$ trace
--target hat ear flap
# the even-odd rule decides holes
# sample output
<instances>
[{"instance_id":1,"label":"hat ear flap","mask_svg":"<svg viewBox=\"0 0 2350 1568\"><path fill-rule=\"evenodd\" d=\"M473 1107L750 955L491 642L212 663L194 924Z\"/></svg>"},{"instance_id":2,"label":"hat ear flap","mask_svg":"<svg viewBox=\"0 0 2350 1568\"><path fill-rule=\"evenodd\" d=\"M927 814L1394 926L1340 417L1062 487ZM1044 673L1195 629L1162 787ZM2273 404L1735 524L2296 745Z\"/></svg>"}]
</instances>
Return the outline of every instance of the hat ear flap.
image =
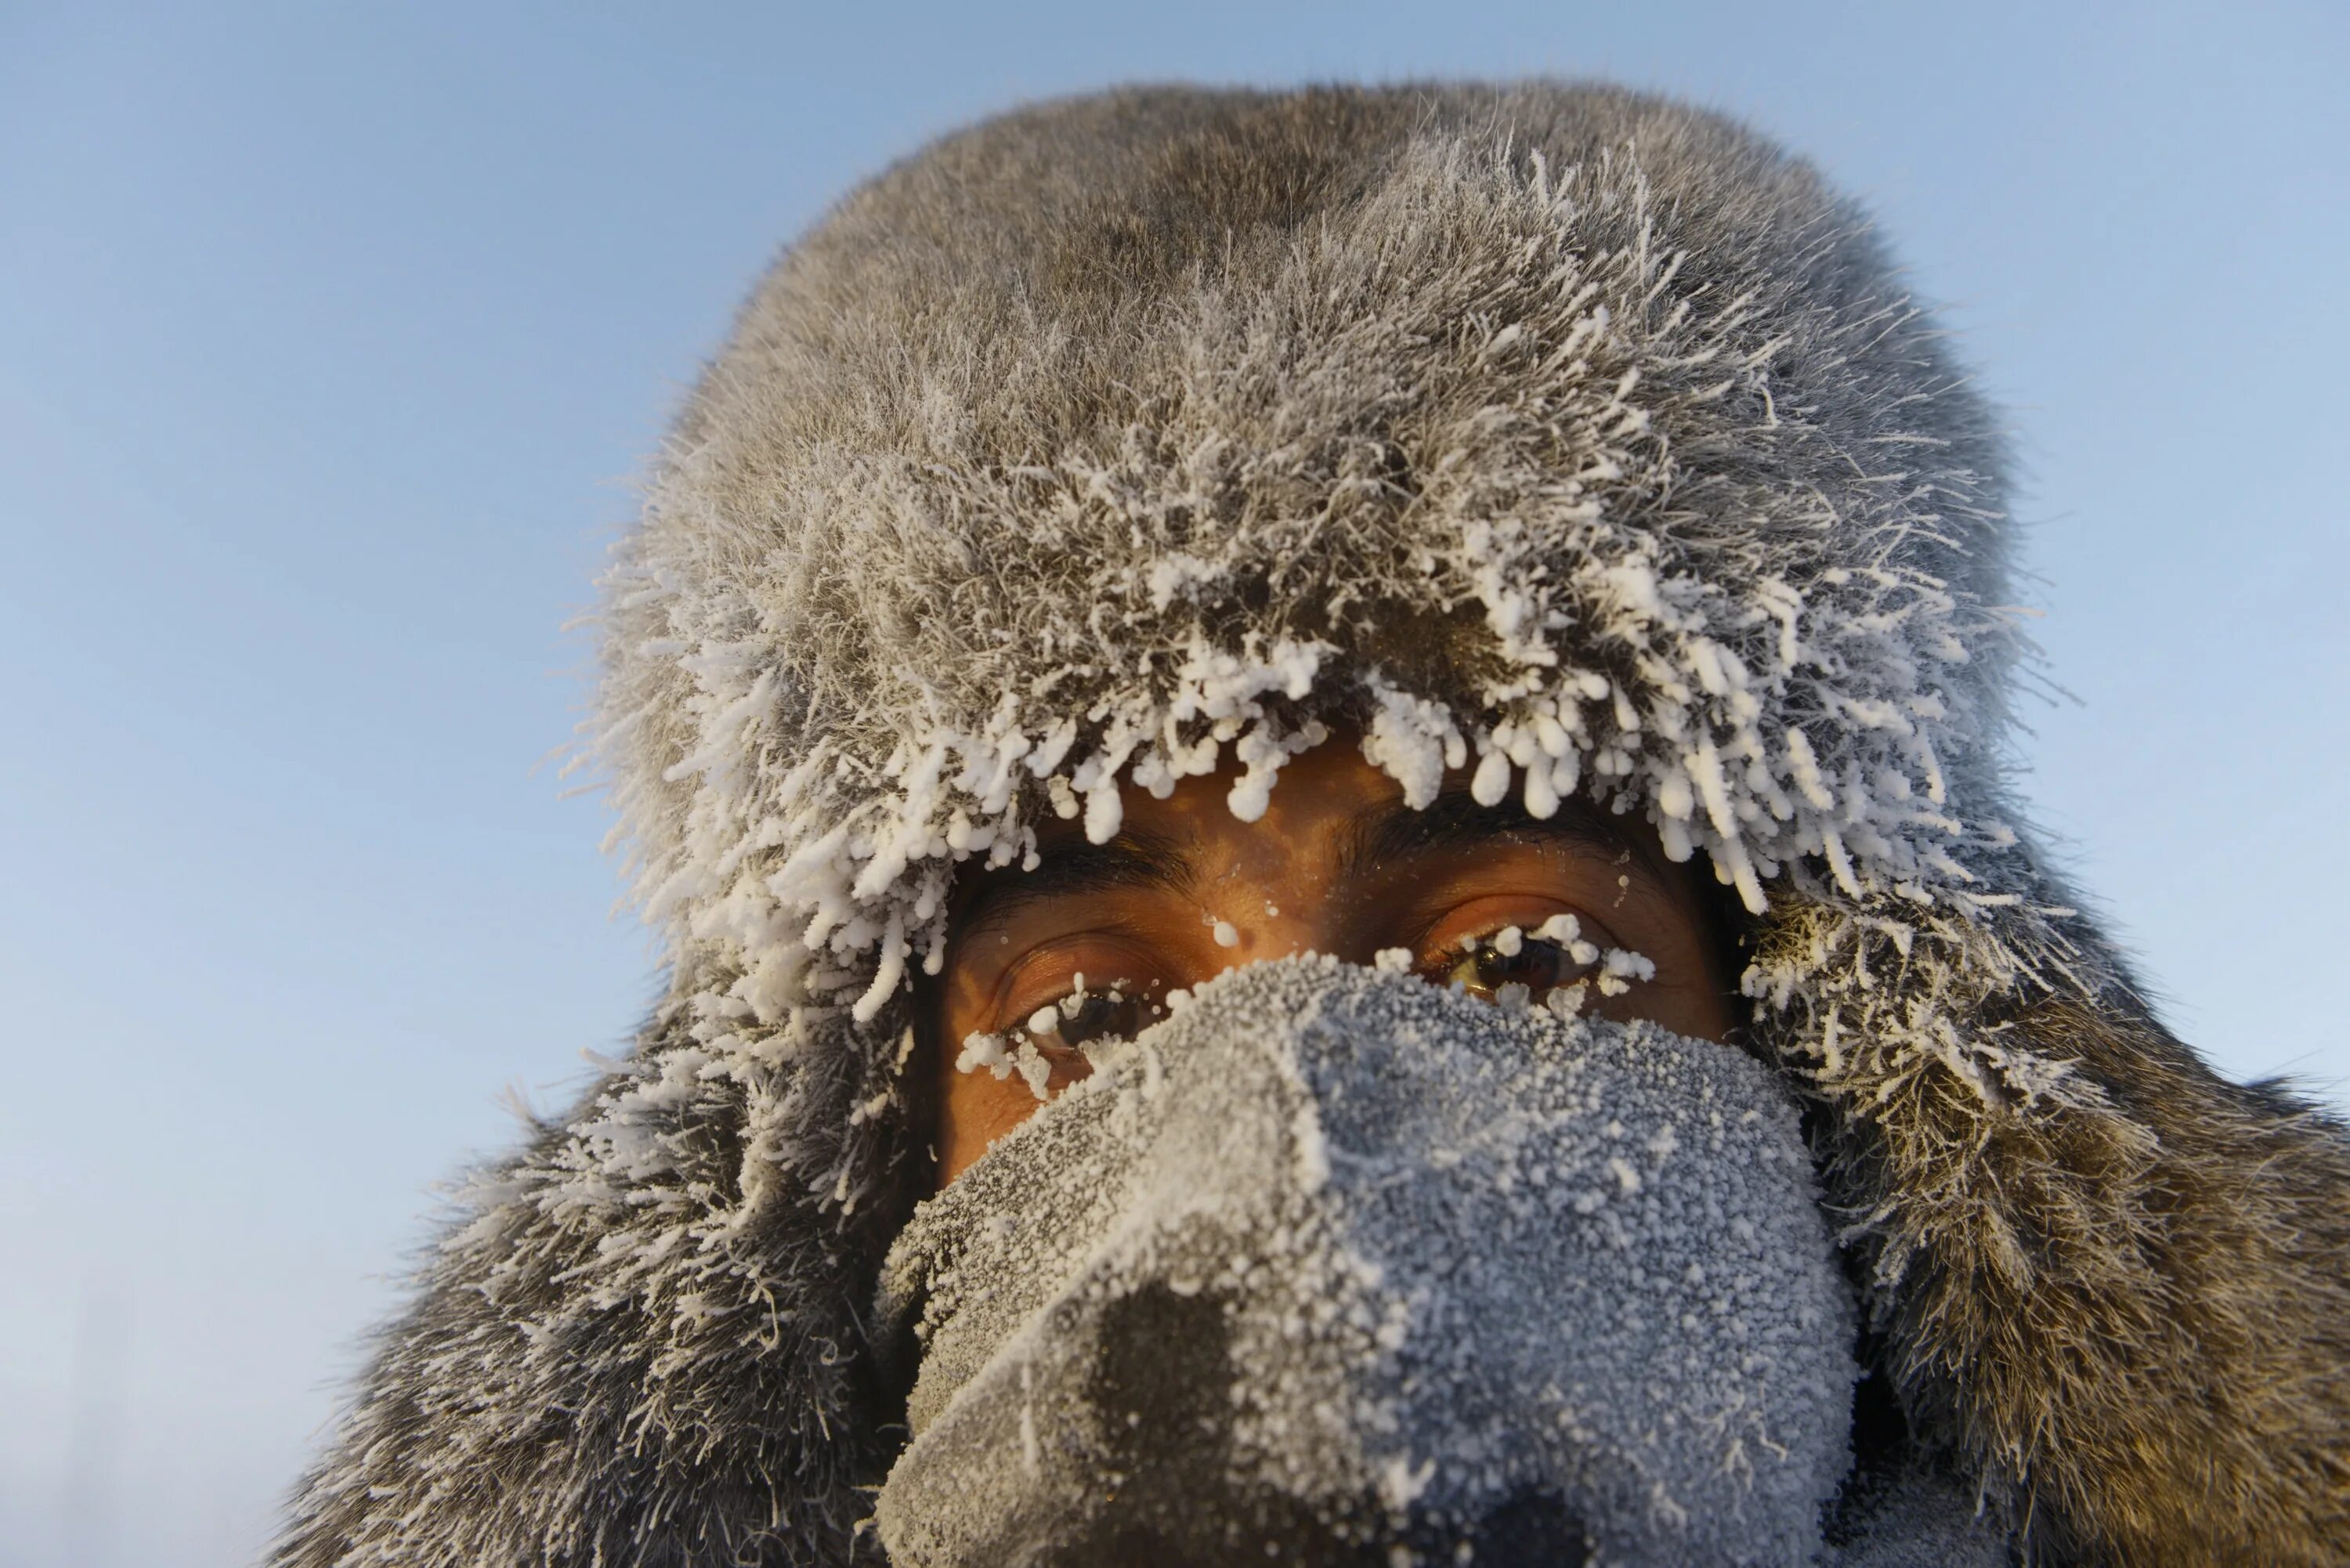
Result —
<instances>
[{"instance_id":1,"label":"hat ear flap","mask_svg":"<svg viewBox=\"0 0 2350 1568\"><path fill-rule=\"evenodd\" d=\"M2105 940L2068 916L2062 939L2034 915L2005 912L1970 933L1913 931L1908 943L1857 939L1814 983L1824 997L1859 992L1870 961L1914 971L1874 976L1874 990L1905 997L1874 1038L1833 1038L1856 1010L1797 1003L1759 1027L1766 1044L1802 1064L1825 1103L1819 1127L1824 1183L1872 1262L1867 1293L1889 1373L1918 1435L1953 1452L2013 1513L2029 1543L2103 1562L2350 1562L2350 1139L2339 1123L2274 1085L2237 1085L2220 1077L2156 1021ZM1762 937L1764 953L1852 917L1775 911ZM1949 980L1921 986L1917 966L1956 957Z\"/></svg>"}]
</instances>

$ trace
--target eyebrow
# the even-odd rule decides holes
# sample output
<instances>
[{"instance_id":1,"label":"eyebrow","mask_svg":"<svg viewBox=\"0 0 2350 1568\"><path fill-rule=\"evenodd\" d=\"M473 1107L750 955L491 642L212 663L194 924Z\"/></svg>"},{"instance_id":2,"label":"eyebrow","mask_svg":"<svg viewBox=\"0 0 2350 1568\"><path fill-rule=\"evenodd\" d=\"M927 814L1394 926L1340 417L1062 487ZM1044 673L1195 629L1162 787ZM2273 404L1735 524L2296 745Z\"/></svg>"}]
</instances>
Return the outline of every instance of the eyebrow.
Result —
<instances>
[{"instance_id":1,"label":"eyebrow","mask_svg":"<svg viewBox=\"0 0 2350 1568\"><path fill-rule=\"evenodd\" d=\"M1550 818L1534 818L1514 801L1483 806L1462 787L1444 790L1428 807L1415 809L1396 799L1355 812L1341 832L1336 881L1341 885L1419 857L1474 848L1509 838L1556 845L1626 865L1652 879L1664 876L1632 838L1611 826L1603 812L1583 801L1565 802ZM1070 841L1046 851L1034 872L996 872L976 887L956 919L965 940L1003 922L1036 902L1118 889L1144 889L1188 898L1197 887L1197 870L1185 842L1170 836L1128 828L1107 844Z\"/></svg>"},{"instance_id":2,"label":"eyebrow","mask_svg":"<svg viewBox=\"0 0 2350 1568\"><path fill-rule=\"evenodd\" d=\"M1507 837L1558 845L1628 865L1653 877L1660 874L1633 838L1612 826L1604 814L1585 801L1565 801L1550 818L1534 818L1514 801L1487 806L1477 802L1463 787L1443 791L1429 806L1416 810L1399 802L1382 803L1357 812L1344 829L1339 856L1340 881L1350 880L1431 853L1458 852Z\"/></svg>"},{"instance_id":3,"label":"eyebrow","mask_svg":"<svg viewBox=\"0 0 2350 1568\"><path fill-rule=\"evenodd\" d=\"M1034 871L1007 870L992 875L980 883L957 919L966 940L1009 919L1021 909L1039 901L1117 889L1145 889L1188 897L1196 885L1196 868L1183 844L1172 836L1128 828L1105 845L1078 840L1048 849Z\"/></svg>"}]
</instances>

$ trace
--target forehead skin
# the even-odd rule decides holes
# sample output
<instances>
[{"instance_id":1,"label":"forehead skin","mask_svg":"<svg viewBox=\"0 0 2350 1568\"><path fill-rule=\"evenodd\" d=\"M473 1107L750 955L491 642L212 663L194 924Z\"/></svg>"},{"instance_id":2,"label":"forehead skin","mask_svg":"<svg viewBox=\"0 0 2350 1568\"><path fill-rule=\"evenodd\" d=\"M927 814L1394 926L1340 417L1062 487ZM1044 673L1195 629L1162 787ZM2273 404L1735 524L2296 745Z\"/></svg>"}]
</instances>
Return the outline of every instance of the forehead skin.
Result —
<instances>
[{"instance_id":1,"label":"forehead skin","mask_svg":"<svg viewBox=\"0 0 2350 1568\"><path fill-rule=\"evenodd\" d=\"M1461 959L1461 941L1514 925L1530 931L1555 914L1573 913L1590 941L1642 954L1656 972L1618 997L1592 997L1591 1012L1615 1018L1648 1018L1689 1037L1723 1040L1731 1026L1731 996L1707 899L1690 867L1669 863L1645 825L1571 804L1548 822L1534 822L1513 806L1480 807L1467 797L1463 774L1425 812L1405 806L1399 785L1342 742L1331 742L1289 763L1258 822L1242 823L1226 805L1230 773L1184 779L1165 800L1127 787L1121 834L1109 846L1089 846L1072 824L1041 836L1038 869L998 871L961 891L941 980L928 989L930 1127L937 1185L943 1186L1041 1103L1022 1077L956 1070L961 1041L973 1033L1002 1033L1068 993L1079 974L1095 992L1114 981L1155 1002L1238 965L1311 950L1368 965L1382 950L1408 949L1415 968L1439 981ZM1086 1074L1084 1057L1070 1052L1055 1058L1048 1095Z\"/></svg>"}]
</instances>

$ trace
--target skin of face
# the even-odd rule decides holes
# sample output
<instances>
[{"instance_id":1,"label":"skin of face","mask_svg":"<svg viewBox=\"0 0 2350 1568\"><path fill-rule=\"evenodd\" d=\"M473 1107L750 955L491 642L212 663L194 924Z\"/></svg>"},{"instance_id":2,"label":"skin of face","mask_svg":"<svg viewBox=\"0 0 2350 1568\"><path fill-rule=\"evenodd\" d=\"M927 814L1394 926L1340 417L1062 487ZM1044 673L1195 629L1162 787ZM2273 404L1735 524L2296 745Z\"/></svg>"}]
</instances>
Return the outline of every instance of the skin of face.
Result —
<instances>
[{"instance_id":1,"label":"skin of face","mask_svg":"<svg viewBox=\"0 0 2350 1568\"><path fill-rule=\"evenodd\" d=\"M1193 989L1232 967L1311 950L1360 964L1404 964L1428 981L1515 1002L1501 987L1522 982L1538 1004L1552 988L1577 984L1584 1012L1619 1021L1647 1018L1688 1037L1723 1041L1732 1026L1732 999L1711 900L1691 867L1669 862L1645 823L1571 802L1540 823L1512 804L1483 808L1469 798L1464 773L1424 811L1407 806L1395 782L1339 740L1290 761L1257 822L1241 822L1226 804L1232 772L1184 779L1164 799L1127 788L1121 833L1108 846L1089 846L1073 823L1040 832L1038 868L994 872L960 892L941 973L926 987L928 1121L935 1185L942 1188L1044 1102L1021 1072L960 1067L970 1036L1034 1044L1049 1069L1045 1098L1090 1071L1079 1046L1088 1035L1131 1033L1165 1013L1169 991ZM1572 915L1581 945L1533 935L1560 915ZM1645 958L1654 972L1622 961L1606 976L1609 949ZM1087 1002L1068 1003L1081 978Z\"/></svg>"}]
</instances>

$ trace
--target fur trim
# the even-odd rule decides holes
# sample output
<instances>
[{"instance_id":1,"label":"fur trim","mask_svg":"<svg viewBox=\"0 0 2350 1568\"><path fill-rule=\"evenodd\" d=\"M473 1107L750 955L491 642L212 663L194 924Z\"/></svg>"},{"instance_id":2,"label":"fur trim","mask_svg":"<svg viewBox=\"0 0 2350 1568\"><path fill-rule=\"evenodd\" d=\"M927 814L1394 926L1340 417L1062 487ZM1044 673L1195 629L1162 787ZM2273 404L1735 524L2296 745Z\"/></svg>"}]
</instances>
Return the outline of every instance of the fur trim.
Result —
<instances>
[{"instance_id":1,"label":"fur trim","mask_svg":"<svg viewBox=\"0 0 2350 1568\"><path fill-rule=\"evenodd\" d=\"M1825 1176L1868 1269L1866 1293L1913 1430L1965 1468L2032 1551L2095 1562L2350 1559L2350 1160L2340 1127L2276 1093L2223 1084L2164 1033L2012 826L2003 723L2020 640L2008 616L2002 454L1991 419L1855 212L1801 165L1717 118L1603 88L1116 93L1014 114L944 141L861 189L775 267L687 410L608 583L599 737L645 910L667 932L674 986L654 1027L577 1114L482 1184L298 1506L282 1563L837 1561L889 1442L853 1309L905 1204L895 1179L910 965L936 966L956 867L1024 862L1046 812L1116 832L1118 782L1162 793L1232 751L1248 817L1287 758L1345 722L1417 802L1453 766L1544 815L1575 790L1647 815L1676 856L1703 850L1753 917L1752 1044L1814 1095Z\"/></svg>"}]
</instances>

